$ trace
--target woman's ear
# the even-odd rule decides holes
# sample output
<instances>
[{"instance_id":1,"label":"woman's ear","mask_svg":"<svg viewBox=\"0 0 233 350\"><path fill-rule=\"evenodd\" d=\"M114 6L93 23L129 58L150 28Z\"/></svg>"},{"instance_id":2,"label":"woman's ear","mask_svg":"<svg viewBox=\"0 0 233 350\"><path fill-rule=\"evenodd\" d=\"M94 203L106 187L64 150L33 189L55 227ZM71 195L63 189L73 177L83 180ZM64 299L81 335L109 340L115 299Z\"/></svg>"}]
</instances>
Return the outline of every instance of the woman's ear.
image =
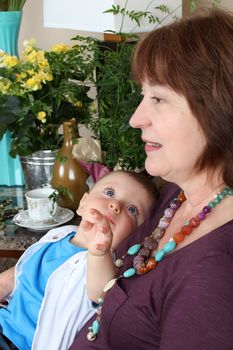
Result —
<instances>
[{"instance_id":1,"label":"woman's ear","mask_svg":"<svg viewBox=\"0 0 233 350\"><path fill-rule=\"evenodd\" d=\"M82 216L82 210L84 206L86 198L87 197L89 193L88 192L84 193L84 194L79 203L79 206L77 210L76 209L76 213L80 216Z\"/></svg>"}]
</instances>

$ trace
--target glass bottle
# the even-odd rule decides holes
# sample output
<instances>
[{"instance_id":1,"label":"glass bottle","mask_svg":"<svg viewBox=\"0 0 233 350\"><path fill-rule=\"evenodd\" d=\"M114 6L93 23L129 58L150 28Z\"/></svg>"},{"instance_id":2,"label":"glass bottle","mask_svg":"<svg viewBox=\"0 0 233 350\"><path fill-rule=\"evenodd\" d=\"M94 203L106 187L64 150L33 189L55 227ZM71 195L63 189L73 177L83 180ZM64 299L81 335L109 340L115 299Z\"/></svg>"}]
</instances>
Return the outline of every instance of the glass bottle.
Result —
<instances>
[{"instance_id":1,"label":"glass bottle","mask_svg":"<svg viewBox=\"0 0 233 350\"><path fill-rule=\"evenodd\" d=\"M78 208L79 203L84 193L88 191L88 187L86 181L88 175L79 164L77 160L72 156L73 143L73 139L75 139L79 136L77 130L77 123L75 119L71 119L64 122L63 125L64 139L62 147L58 150L58 154L56 158L54 163L54 167L52 183L52 187L59 190L59 195L57 201L60 206L74 210ZM71 199L67 193L67 189L71 193L73 198Z\"/></svg>"}]
</instances>

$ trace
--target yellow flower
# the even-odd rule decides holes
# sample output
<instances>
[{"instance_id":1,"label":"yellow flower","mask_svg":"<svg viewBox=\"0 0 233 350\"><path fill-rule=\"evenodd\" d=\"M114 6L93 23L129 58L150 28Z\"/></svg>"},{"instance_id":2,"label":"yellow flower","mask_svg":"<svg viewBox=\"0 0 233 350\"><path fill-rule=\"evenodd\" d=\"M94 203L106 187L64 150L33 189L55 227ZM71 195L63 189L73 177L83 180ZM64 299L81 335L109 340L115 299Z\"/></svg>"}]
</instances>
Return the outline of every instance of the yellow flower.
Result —
<instances>
[{"instance_id":1,"label":"yellow flower","mask_svg":"<svg viewBox=\"0 0 233 350\"><path fill-rule=\"evenodd\" d=\"M39 113L38 111L37 118L37 119L41 121L43 123L47 122L46 121L46 113L44 111L40 111Z\"/></svg>"},{"instance_id":2,"label":"yellow flower","mask_svg":"<svg viewBox=\"0 0 233 350\"><path fill-rule=\"evenodd\" d=\"M2 94L8 94L11 86L11 83L8 81L0 81L0 90Z\"/></svg>"},{"instance_id":3,"label":"yellow flower","mask_svg":"<svg viewBox=\"0 0 233 350\"><path fill-rule=\"evenodd\" d=\"M23 45L25 49L29 49L28 48L32 49L36 47L36 42L35 38L31 38L31 39L23 41Z\"/></svg>"},{"instance_id":4,"label":"yellow flower","mask_svg":"<svg viewBox=\"0 0 233 350\"><path fill-rule=\"evenodd\" d=\"M81 108L83 107L83 105L82 101L78 101L74 103L74 106Z\"/></svg>"},{"instance_id":5,"label":"yellow flower","mask_svg":"<svg viewBox=\"0 0 233 350\"><path fill-rule=\"evenodd\" d=\"M41 86L41 81L38 77L38 75L34 75L34 76L28 79L25 83L26 88L29 90L35 91L41 89L42 85Z\"/></svg>"},{"instance_id":6,"label":"yellow flower","mask_svg":"<svg viewBox=\"0 0 233 350\"><path fill-rule=\"evenodd\" d=\"M14 66L18 64L19 61L17 57L16 56L4 55L2 59L2 65L8 68L14 67Z\"/></svg>"},{"instance_id":7,"label":"yellow flower","mask_svg":"<svg viewBox=\"0 0 233 350\"><path fill-rule=\"evenodd\" d=\"M24 72L20 72L22 73L16 74L16 81L19 82L26 78L27 76L28 75Z\"/></svg>"},{"instance_id":8,"label":"yellow flower","mask_svg":"<svg viewBox=\"0 0 233 350\"><path fill-rule=\"evenodd\" d=\"M60 44L53 45L51 49L51 51L58 53L61 52L66 52L70 50L70 47L68 45L60 43Z\"/></svg>"}]
</instances>

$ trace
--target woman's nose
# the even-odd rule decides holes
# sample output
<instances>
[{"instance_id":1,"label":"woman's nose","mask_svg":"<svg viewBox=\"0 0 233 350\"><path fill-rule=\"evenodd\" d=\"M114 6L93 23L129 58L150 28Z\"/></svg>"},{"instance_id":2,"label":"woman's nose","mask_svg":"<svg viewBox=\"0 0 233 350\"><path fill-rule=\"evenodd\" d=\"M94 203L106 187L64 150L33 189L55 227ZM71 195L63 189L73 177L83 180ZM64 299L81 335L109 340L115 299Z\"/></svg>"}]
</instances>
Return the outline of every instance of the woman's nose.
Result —
<instances>
[{"instance_id":1,"label":"woman's nose","mask_svg":"<svg viewBox=\"0 0 233 350\"><path fill-rule=\"evenodd\" d=\"M109 204L110 211L111 210L115 212L113 213L120 214L121 210L121 207L119 202L117 201L111 201Z\"/></svg>"},{"instance_id":2,"label":"woman's nose","mask_svg":"<svg viewBox=\"0 0 233 350\"><path fill-rule=\"evenodd\" d=\"M140 128L142 129L147 124L146 120L145 113L143 105L143 101L142 101L137 108L134 113L131 117L129 121L130 126L134 128Z\"/></svg>"}]
</instances>

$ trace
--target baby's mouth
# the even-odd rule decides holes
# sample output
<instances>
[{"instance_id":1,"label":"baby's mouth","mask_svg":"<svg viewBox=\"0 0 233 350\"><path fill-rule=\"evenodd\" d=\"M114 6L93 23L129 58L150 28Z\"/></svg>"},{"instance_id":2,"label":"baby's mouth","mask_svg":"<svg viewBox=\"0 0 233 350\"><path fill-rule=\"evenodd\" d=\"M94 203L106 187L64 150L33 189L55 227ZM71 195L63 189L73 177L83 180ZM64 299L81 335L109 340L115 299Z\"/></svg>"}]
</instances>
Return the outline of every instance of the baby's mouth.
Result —
<instances>
[{"instance_id":1,"label":"baby's mouth","mask_svg":"<svg viewBox=\"0 0 233 350\"><path fill-rule=\"evenodd\" d=\"M116 224L112 218L113 217L105 215L105 217L109 222L110 223L114 225L116 225Z\"/></svg>"}]
</instances>

